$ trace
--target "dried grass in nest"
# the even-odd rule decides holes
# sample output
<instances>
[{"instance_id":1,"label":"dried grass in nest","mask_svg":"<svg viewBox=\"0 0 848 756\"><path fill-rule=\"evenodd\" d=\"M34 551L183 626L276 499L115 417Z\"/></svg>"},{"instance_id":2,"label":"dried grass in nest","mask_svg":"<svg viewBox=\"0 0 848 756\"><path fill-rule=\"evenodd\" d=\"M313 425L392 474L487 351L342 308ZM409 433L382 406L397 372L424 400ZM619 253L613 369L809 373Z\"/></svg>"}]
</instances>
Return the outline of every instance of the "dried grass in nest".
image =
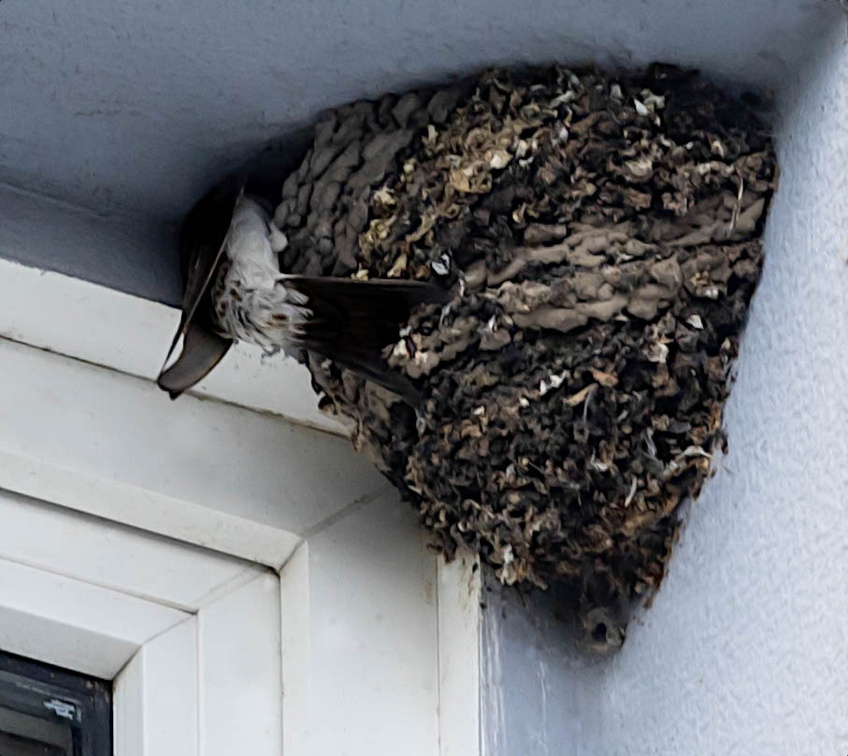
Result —
<instances>
[{"instance_id":1,"label":"dried grass in nest","mask_svg":"<svg viewBox=\"0 0 848 756\"><path fill-rule=\"evenodd\" d=\"M417 507L438 548L450 557L459 546L473 548L507 585L563 582L573 588L573 606L596 642L614 644L624 635L610 627L607 609L625 606L659 586L672 547L681 501L698 494L722 441L721 425L729 372L761 265L760 230L776 180L775 156L768 132L749 111L695 74L657 64L644 71L608 75L593 69L490 70L454 86L350 104L326 115L317 126L313 148L286 184L274 220L290 237L283 264L288 271L369 278L390 276L435 280L453 288L454 298L444 310L421 309L389 356L390 364L417 381L427 401L419 415L387 393L322 360L310 360L314 386L325 395L323 405L356 420L355 442Z\"/></svg>"}]
</instances>

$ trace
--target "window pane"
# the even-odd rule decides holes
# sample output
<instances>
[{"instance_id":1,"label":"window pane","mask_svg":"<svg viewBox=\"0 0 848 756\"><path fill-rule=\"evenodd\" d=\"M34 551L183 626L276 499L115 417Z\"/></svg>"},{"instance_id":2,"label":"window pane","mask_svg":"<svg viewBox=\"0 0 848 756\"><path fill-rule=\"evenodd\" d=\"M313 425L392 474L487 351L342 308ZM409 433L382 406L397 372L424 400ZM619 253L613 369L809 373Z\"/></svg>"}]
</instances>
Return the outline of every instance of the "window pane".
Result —
<instances>
[{"instance_id":1,"label":"window pane","mask_svg":"<svg viewBox=\"0 0 848 756\"><path fill-rule=\"evenodd\" d=\"M112 706L111 683L27 659L0 652L0 756L112 756Z\"/></svg>"}]
</instances>

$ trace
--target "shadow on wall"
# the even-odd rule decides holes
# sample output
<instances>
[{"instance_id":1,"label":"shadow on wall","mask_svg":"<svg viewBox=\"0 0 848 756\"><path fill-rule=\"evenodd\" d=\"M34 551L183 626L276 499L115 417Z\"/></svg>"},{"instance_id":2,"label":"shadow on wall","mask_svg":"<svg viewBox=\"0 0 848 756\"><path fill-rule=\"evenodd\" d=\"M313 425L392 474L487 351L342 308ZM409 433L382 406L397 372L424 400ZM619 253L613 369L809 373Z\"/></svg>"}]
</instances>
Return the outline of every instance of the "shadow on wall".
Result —
<instances>
[{"instance_id":1,"label":"shadow on wall","mask_svg":"<svg viewBox=\"0 0 848 756\"><path fill-rule=\"evenodd\" d=\"M604 674L613 662L613 657L594 653L586 647L583 631L568 610L576 598L555 589L529 592L501 586L490 574L484 580L482 620L482 665L481 712L483 752L487 756L525 756L529 754L601 754L601 718Z\"/></svg>"}]
</instances>

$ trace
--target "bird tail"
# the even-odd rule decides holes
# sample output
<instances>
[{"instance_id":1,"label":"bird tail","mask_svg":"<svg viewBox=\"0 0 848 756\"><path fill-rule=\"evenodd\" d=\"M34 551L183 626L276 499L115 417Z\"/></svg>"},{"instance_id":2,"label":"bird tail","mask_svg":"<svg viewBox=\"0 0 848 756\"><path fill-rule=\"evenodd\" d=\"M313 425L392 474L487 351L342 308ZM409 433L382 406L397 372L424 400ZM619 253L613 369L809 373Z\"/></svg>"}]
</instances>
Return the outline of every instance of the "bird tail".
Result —
<instances>
[{"instance_id":1,"label":"bird tail","mask_svg":"<svg viewBox=\"0 0 848 756\"><path fill-rule=\"evenodd\" d=\"M397 394L414 406L420 402L419 392L405 376L389 367L382 354L385 347L398 341L400 329L417 306L425 304L445 304L451 296L446 289L429 283L394 279L363 281L343 278L286 276L285 285L305 296L311 316L299 326L297 345L328 358Z\"/></svg>"}]
</instances>

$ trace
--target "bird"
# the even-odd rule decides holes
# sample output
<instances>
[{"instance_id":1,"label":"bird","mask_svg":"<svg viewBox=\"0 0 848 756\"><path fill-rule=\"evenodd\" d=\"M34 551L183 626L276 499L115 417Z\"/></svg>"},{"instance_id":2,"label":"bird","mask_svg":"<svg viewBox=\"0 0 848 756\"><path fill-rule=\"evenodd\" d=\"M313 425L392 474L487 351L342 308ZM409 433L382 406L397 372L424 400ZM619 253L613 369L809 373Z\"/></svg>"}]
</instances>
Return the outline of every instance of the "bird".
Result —
<instances>
[{"instance_id":1,"label":"bird","mask_svg":"<svg viewBox=\"0 0 848 756\"><path fill-rule=\"evenodd\" d=\"M235 173L214 186L192 207L180 227L179 246L185 285L179 324L156 384L174 400L196 384L217 366L234 343L241 341L258 346L267 354L282 352L304 363L309 352L328 359L389 390L414 407L422 400L412 381L390 368L382 354L387 346L397 342L401 329L418 305L448 303L450 296L446 288L427 282L398 279L360 280L336 277L291 275L281 271L279 254L287 248L287 236L272 223L270 204L265 196L249 191L248 177ZM180 356L169 365L180 339L184 340Z\"/></svg>"}]
</instances>

